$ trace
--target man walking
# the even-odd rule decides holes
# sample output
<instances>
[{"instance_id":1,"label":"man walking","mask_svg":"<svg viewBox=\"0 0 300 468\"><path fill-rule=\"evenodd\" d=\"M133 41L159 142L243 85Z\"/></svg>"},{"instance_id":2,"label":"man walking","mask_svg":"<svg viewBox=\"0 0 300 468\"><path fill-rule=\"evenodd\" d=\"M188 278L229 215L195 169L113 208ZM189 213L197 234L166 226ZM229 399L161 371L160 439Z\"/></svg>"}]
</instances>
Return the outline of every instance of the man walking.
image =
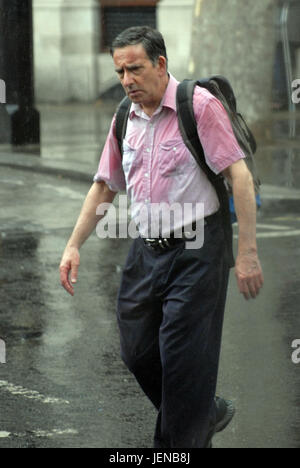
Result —
<instances>
[{"instance_id":1,"label":"man walking","mask_svg":"<svg viewBox=\"0 0 300 468\"><path fill-rule=\"evenodd\" d=\"M132 244L123 273L118 299L118 321L120 330L122 358L158 411L154 443L155 448L210 448L212 435L225 427L233 416L233 411L228 402L215 397L222 330L229 272L219 201L215 190L184 144L179 130L176 109L176 93L178 82L168 71L166 50L163 38L159 32L147 27L128 28L116 38L111 50L116 72L127 95L132 102L121 156L116 136L114 117L96 175L61 261L61 284L73 296L80 260L79 249L95 228L100 218L95 212L99 204L112 202L117 192L125 189L135 207L144 206L152 218L151 205L156 204L161 207L154 222L160 229L159 238L151 238L146 217L139 219L139 230L141 234ZM236 275L239 291L248 299L256 297L263 284L263 276L257 253L256 234L256 204L252 177L244 161L244 156L234 136L228 116L220 102L204 89L196 87L194 98L194 110L200 138L208 165L217 174L223 173L232 186L239 225L239 241L236 265ZM191 210L190 219L174 219L171 234L163 231L164 206L203 203L204 245L200 247L187 249L183 231L186 225L201 222L197 210ZM132 216L138 220L140 210L132 209ZM182 231L181 239L173 234Z\"/></svg>"}]
</instances>

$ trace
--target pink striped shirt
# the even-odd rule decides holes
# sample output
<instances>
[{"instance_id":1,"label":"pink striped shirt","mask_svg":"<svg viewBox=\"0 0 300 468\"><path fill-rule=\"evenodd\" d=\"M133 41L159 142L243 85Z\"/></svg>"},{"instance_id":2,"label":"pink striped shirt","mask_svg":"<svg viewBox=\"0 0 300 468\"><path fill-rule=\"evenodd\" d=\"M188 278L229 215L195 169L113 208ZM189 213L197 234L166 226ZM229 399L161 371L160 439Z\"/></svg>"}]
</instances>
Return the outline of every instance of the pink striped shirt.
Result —
<instances>
[{"instance_id":1,"label":"pink striped shirt","mask_svg":"<svg viewBox=\"0 0 300 468\"><path fill-rule=\"evenodd\" d=\"M164 216L164 207L176 204L192 204L193 208L184 220L184 225L190 224L199 217L208 216L219 210L219 203L215 190L183 142L178 125L176 109L176 93L178 82L171 74L169 83L160 105L151 118L144 113L139 105L132 103L124 144L123 158L121 157L115 135L115 115L112 123L100 161L98 171L93 181L105 181L112 191L118 192L126 190L132 205L132 217L137 221L141 235L149 236L147 221L139 219L140 207L148 207L149 212L152 205L161 204L159 211L160 216ZM224 108L220 102L205 89L196 86L194 97L194 110L198 128L198 132L205 154L207 164L217 175L237 161L245 157L233 133L230 121ZM174 219L172 230L181 229L183 221ZM204 211L200 216L195 207L197 203L203 203ZM161 236L169 233L160 232Z\"/></svg>"}]
</instances>

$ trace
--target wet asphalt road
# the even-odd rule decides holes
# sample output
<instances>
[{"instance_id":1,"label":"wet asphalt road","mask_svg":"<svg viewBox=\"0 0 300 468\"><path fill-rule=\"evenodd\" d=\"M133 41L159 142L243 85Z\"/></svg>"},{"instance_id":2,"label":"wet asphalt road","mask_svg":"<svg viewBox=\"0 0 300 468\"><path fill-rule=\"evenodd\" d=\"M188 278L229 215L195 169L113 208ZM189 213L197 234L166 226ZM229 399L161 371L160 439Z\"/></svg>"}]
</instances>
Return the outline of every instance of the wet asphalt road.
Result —
<instances>
[{"instance_id":1,"label":"wet asphalt road","mask_svg":"<svg viewBox=\"0 0 300 468\"><path fill-rule=\"evenodd\" d=\"M151 447L156 413L119 358L119 341L115 313L116 295L130 240L100 240L94 234L82 249L79 276L75 297L71 298L60 286L58 272L60 259L88 188L88 184L12 169L0 168L0 338L6 342L6 364L0 364L0 448L88 447L117 448ZM248 303L238 294L233 273L231 278L224 331L219 383L219 393L234 400L237 409L236 417L226 431L215 438L215 448L300 447L300 364L294 364L291 359L293 340L300 339L300 287L299 259L300 251L300 214L273 213L259 220L258 234L260 253L265 275L265 286L259 298Z\"/></svg>"}]
</instances>

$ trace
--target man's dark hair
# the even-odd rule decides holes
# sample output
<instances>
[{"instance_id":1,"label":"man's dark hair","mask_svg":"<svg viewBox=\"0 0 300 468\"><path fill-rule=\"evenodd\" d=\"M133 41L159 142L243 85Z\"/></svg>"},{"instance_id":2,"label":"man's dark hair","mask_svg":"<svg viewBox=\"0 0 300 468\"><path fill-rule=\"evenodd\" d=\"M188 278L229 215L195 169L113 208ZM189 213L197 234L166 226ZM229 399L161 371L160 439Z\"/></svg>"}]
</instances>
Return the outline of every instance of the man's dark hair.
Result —
<instances>
[{"instance_id":1,"label":"man's dark hair","mask_svg":"<svg viewBox=\"0 0 300 468\"><path fill-rule=\"evenodd\" d=\"M159 56L164 56L168 61L165 43L162 34L158 31L150 27L146 26L141 26L139 27L131 27L125 30L118 35L113 41L110 51L112 56L113 56L115 49L119 48L123 48L131 45L135 45L142 44L143 47L148 57L153 64L156 65L158 60Z\"/></svg>"}]
</instances>

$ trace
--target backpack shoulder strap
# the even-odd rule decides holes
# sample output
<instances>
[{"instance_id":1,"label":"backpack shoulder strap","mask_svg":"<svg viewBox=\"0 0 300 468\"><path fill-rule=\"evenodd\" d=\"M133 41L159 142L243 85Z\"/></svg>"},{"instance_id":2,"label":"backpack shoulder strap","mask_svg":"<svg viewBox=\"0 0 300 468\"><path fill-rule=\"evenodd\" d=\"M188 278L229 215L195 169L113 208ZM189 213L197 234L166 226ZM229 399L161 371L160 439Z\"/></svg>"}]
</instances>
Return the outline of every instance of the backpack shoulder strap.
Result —
<instances>
[{"instance_id":1,"label":"backpack shoulder strap","mask_svg":"<svg viewBox=\"0 0 300 468\"><path fill-rule=\"evenodd\" d=\"M194 88L198 85L202 87L209 88L209 80L204 80L199 81L191 80L184 80L178 85L176 98L178 122L180 131L185 144L192 154L200 167L204 172L212 183L214 184L216 180L220 178L209 167L206 162L203 148L198 135L196 119L194 115L193 102Z\"/></svg>"},{"instance_id":2,"label":"backpack shoulder strap","mask_svg":"<svg viewBox=\"0 0 300 468\"><path fill-rule=\"evenodd\" d=\"M233 267L235 263L233 255L232 241L233 236L229 206L228 193L225 184L224 179L222 175L216 175L209 167L206 162L204 151L198 133L196 120L194 115L193 104L193 98L195 86L200 86L210 90L211 83L209 79L205 79L200 81L185 80L178 85L176 103L177 101L177 111L179 128L185 144L192 154L200 167L207 176L209 180L215 188L220 202L220 208L222 216L226 243L226 256L229 266Z\"/></svg>"},{"instance_id":3,"label":"backpack shoulder strap","mask_svg":"<svg viewBox=\"0 0 300 468\"><path fill-rule=\"evenodd\" d=\"M130 99L126 96L121 102L118 107L116 113L116 127L115 125L116 136L118 143L120 154L123 155L123 140L125 136L126 132L127 124L128 119L131 105L131 103Z\"/></svg>"}]
</instances>

